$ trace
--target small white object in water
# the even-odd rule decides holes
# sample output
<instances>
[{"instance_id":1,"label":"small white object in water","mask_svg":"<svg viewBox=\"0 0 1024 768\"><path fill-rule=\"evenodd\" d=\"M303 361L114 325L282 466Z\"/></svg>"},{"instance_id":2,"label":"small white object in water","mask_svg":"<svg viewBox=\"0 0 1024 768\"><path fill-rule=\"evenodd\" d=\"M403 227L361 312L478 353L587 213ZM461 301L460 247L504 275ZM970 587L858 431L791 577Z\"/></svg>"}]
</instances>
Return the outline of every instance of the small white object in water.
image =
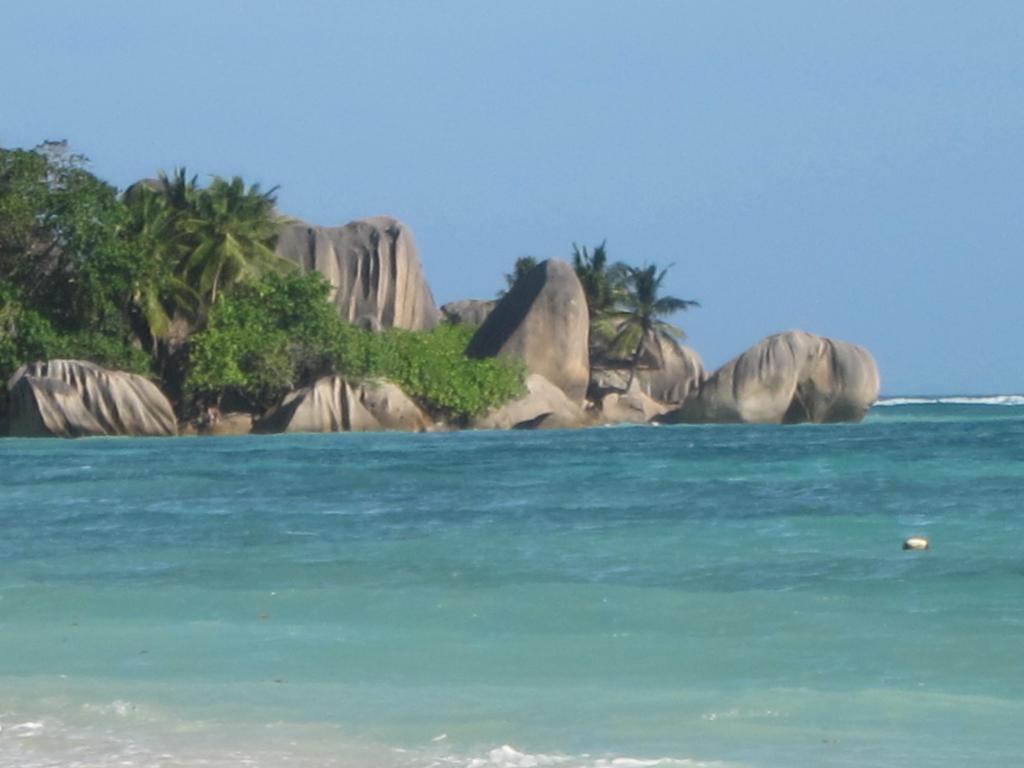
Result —
<instances>
[{"instance_id":1,"label":"small white object in water","mask_svg":"<svg viewBox=\"0 0 1024 768\"><path fill-rule=\"evenodd\" d=\"M927 550L930 546L928 539L920 536L915 536L906 539L903 544L903 550Z\"/></svg>"}]
</instances>

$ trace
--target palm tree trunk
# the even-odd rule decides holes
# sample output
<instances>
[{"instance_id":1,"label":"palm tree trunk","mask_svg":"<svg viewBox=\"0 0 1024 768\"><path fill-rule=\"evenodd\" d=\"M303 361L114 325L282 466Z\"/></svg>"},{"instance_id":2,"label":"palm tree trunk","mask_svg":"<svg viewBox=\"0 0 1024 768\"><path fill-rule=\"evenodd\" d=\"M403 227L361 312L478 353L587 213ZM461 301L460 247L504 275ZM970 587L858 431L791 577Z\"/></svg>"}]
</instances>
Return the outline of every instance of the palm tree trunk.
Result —
<instances>
[{"instance_id":1,"label":"palm tree trunk","mask_svg":"<svg viewBox=\"0 0 1024 768\"><path fill-rule=\"evenodd\" d=\"M216 301L218 285L223 265L217 267L218 268L215 274L211 289L210 309L211 307L211 310Z\"/></svg>"},{"instance_id":2,"label":"palm tree trunk","mask_svg":"<svg viewBox=\"0 0 1024 768\"><path fill-rule=\"evenodd\" d=\"M631 360L630 373L626 388L627 394L630 389L634 380L640 356L642 351L645 335L642 333L636 347L633 352Z\"/></svg>"}]
</instances>

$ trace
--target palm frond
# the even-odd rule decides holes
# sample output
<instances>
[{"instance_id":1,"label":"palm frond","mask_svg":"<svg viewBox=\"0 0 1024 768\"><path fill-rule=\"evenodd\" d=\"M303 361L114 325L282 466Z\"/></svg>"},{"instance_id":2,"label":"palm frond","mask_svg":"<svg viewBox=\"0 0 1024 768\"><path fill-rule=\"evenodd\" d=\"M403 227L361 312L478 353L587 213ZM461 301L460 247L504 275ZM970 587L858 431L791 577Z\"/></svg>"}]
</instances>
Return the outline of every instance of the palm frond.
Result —
<instances>
[{"instance_id":1,"label":"palm frond","mask_svg":"<svg viewBox=\"0 0 1024 768\"><path fill-rule=\"evenodd\" d=\"M670 296L659 298L652 306L655 315L669 315L679 311L684 311L692 307L700 307L699 303L691 300L685 300Z\"/></svg>"},{"instance_id":2,"label":"palm frond","mask_svg":"<svg viewBox=\"0 0 1024 768\"><path fill-rule=\"evenodd\" d=\"M682 328L660 320L656 320L652 326L653 330L658 334L673 340L681 340L686 338L686 333Z\"/></svg>"}]
</instances>

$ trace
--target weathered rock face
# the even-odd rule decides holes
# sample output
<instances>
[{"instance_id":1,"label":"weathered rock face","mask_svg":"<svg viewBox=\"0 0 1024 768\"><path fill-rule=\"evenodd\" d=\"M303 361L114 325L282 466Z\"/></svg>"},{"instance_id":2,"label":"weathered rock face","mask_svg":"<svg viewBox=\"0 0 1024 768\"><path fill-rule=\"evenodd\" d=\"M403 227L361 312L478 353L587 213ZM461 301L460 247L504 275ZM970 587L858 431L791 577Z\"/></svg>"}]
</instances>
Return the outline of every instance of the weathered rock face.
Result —
<instances>
[{"instance_id":1,"label":"weathered rock face","mask_svg":"<svg viewBox=\"0 0 1024 768\"><path fill-rule=\"evenodd\" d=\"M572 267L564 261L554 259L542 262L520 279L500 301L471 340L467 352L470 357L508 356L523 360L529 372L541 375L557 386L576 404L581 404L586 394L589 377L589 319L584 291Z\"/></svg>"},{"instance_id":2,"label":"weathered rock face","mask_svg":"<svg viewBox=\"0 0 1024 768\"><path fill-rule=\"evenodd\" d=\"M430 421L414 402L395 384L382 380L352 385L338 374L319 378L313 385L289 393L276 408L254 425L254 431L267 433L290 432L321 432L398 430L409 431L425 431L430 425Z\"/></svg>"},{"instance_id":3,"label":"weathered rock face","mask_svg":"<svg viewBox=\"0 0 1024 768\"><path fill-rule=\"evenodd\" d=\"M672 341L662 340L660 366L643 368L637 371L636 380L641 391L658 402L669 404L681 404L697 391L701 382L705 377L703 362L697 352L688 347L681 346Z\"/></svg>"},{"instance_id":4,"label":"weathered rock face","mask_svg":"<svg viewBox=\"0 0 1024 768\"><path fill-rule=\"evenodd\" d=\"M154 384L141 376L130 373L108 370L89 362L74 360L49 360L24 366L13 375L8 384L10 392L9 435L25 437L143 436L171 436L177 434L177 425L171 404Z\"/></svg>"},{"instance_id":5,"label":"weathered rock face","mask_svg":"<svg viewBox=\"0 0 1024 768\"><path fill-rule=\"evenodd\" d=\"M375 431L382 429L380 424L359 400L358 396L342 376L333 375L320 378L312 385L294 391L285 396L280 405L255 424L254 431L276 433L308 432Z\"/></svg>"},{"instance_id":6,"label":"weathered rock face","mask_svg":"<svg viewBox=\"0 0 1024 768\"><path fill-rule=\"evenodd\" d=\"M706 422L783 423L859 421L878 397L880 382L877 366L872 356L864 348L845 342L828 339L800 331L790 331L768 337L715 372L679 410L665 416L665 421Z\"/></svg>"},{"instance_id":7,"label":"weathered rock face","mask_svg":"<svg viewBox=\"0 0 1024 768\"><path fill-rule=\"evenodd\" d=\"M487 300L467 299L448 303L441 306L441 311L446 319L450 322L456 324L479 326L483 323L498 304L498 300Z\"/></svg>"},{"instance_id":8,"label":"weathered rock face","mask_svg":"<svg viewBox=\"0 0 1024 768\"><path fill-rule=\"evenodd\" d=\"M416 431L426 431L431 425L430 420L408 395L394 383L384 380L362 382L355 390L359 401L385 430Z\"/></svg>"},{"instance_id":9,"label":"weathered rock face","mask_svg":"<svg viewBox=\"0 0 1024 768\"><path fill-rule=\"evenodd\" d=\"M589 421L580 406L569 399L563 391L539 374L530 374L525 381L527 392L524 396L496 408L472 422L471 427L477 429L545 428L571 428L585 426Z\"/></svg>"},{"instance_id":10,"label":"weathered rock face","mask_svg":"<svg viewBox=\"0 0 1024 768\"><path fill-rule=\"evenodd\" d=\"M698 390L700 383L706 376L701 358L695 351L668 340L660 340L660 353L644 352L640 358L633 385L639 392L660 403L678 406ZM626 392L629 376L627 361L612 361L600 351L598 365L612 366L617 364L622 367L596 367L592 369L588 397L596 401L609 392Z\"/></svg>"},{"instance_id":11,"label":"weathered rock face","mask_svg":"<svg viewBox=\"0 0 1024 768\"><path fill-rule=\"evenodd\" d=\"M638 380L634 379L632 386L626 391L613 391L603 395L599 400L598 404L601 421L608 424L625 423L647 423L670 410L670 406L656 401L641 390Z\"/></svg>"},{"instance_id":12,"label":"weathered rock face","mask_svg":"<svg viewBox=\"0 0 1024 768\"><path fill-rule=\"evenodd\" d=\"M355 221L340 227L319 227L301 223L286 224L281 227L276 247L276 254L299 265L303 271L317 270L333 285L332 300L343 319L374 329L395 327L413 330L425 330L435 326L441 317L423 273L418 253L410 231L399 221L385 216Z\"/></svg>"}]
</instances>

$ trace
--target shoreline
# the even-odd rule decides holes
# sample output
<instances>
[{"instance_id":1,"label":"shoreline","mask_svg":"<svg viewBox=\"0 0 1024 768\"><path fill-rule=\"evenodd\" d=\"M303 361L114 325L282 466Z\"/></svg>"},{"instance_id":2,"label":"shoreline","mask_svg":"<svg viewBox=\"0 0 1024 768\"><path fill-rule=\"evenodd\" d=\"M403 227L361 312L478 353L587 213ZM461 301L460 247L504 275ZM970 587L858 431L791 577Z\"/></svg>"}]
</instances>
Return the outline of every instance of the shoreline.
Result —
<instances>
[{"instance_id":1,"label":"shoreline","mask_svg":"<svg viewBox=\"0 0 1024 768\"><path fill-rule=\"evenodd\" d=\"M132 437L148 439L259 437L346 434L433 435L463 433L495 433L543 431L576 432L597 429L613 429L637 427L760 427L777 427L788 428L801 425L783 424L743 424L734 422L724 423L667 423L653 422L618 422L596 423L566 427L555 427L538 430L518 428L488 428L445 426L434 425L433 428L414 430L386 429L353 431L349 430L295 432L204 431L192 426L179 427L179 432L174 435L135 436L127 435L101 435L85 436L71 439L110 438ZM912 409L935 407L961 407L1003 410L1007 408L1024 407L1024 395L1004 395L884 396L872 405L867 414L883 413L892 409ZM0 433L0 440L23 440L70 439L56 436L13 436ZM810 426L821 427L829 424L815 424ZM843 424L847 422L834 422L833 425Z\"/></svg>"}]
</instances>

